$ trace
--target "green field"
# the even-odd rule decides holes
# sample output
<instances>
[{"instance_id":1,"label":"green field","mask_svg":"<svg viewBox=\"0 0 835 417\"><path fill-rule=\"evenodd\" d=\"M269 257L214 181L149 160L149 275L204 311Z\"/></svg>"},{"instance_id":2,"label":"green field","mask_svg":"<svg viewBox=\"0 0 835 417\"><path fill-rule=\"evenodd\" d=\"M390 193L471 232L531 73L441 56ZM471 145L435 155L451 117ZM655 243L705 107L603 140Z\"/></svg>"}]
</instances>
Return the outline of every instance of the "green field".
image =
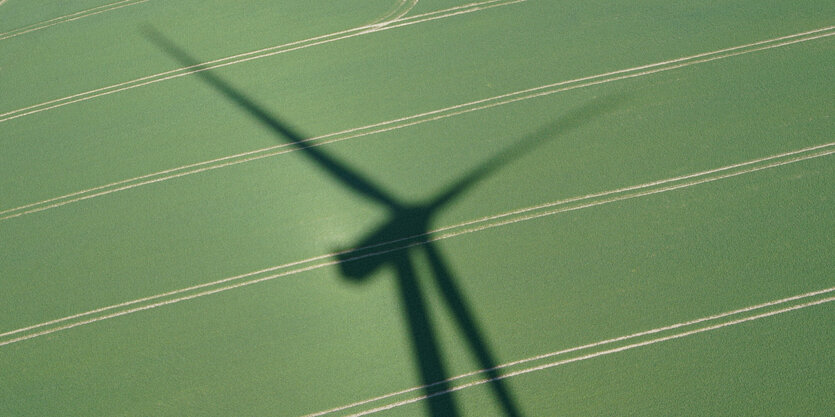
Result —
<instances>
[{"instance_id":1,"label":"green field","mask_svg":"<svg viewBox=\"0 0 835 417\"><path fill-rule=\"evenodd\" d=\"M733 1L375 0L310 1L0 0L0 416L95 415L389 415L394 416L831 415L835 388L835 238L835 11L829 1Z\"/></svg>"}]
</instances>

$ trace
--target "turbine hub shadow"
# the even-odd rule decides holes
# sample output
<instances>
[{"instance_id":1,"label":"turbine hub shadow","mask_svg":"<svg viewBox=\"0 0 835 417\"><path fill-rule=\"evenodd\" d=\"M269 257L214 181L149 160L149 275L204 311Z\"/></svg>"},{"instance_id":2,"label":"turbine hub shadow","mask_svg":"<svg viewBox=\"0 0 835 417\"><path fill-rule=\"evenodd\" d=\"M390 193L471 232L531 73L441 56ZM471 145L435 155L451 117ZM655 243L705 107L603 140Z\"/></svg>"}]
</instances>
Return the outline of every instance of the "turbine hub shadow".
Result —
<instances>
[{"instance_id":1,"label":"turbine hub shadow","mask_svg":"<svg viewBox=\"0 0 835 417\"><path fill-rule=\"evenodd\" d=\"M391 256L397 256L394 252L407 250L411 246L419 245L426 242L430 219L433 213L427 206L400 206L392 211L390 219L360 241L361 243L354 248L346 251L341 251L337 258L342 276L349 281L360 282L372 275L382 266L391 263Z\"/></svg>"}]
</instances>

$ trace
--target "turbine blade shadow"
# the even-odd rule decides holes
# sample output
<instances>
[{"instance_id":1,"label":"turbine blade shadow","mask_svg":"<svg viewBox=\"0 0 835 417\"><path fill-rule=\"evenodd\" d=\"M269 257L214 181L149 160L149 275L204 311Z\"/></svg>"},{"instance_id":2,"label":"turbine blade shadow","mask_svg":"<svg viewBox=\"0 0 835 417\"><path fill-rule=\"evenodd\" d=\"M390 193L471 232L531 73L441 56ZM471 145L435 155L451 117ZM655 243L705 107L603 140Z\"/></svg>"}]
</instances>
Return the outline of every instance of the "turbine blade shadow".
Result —
<instances>
[{"instance_id":1,"label":"turbine blade shadow","mask_svg":"<svg viewBox=\"0 0 835 417\"><path fill-rule=\"evenodd\" d=\"M455 183L449 186L439 193L437 197L428 204L430 210L436 210L454 200L478 182L515 160L545 144L548 140L577 128L587 122L604 114L621 105L626 97L619 95L611 95L588 103L566 114L495 155L467 174Z\"/></svg>"},{"instance_id":2,"label":"turbine blade shadow","mask_svg":"<svg viewBox=\"0 0 835 417\"><path fill-rule=\"evenodd\" d=\"M369 179L363 177L354 169L350 168L317 149L315 144L306 143L305 138L276 116L272 114L214 74L212 72L153 28L147 27L143 30L146 37L158 47L185 67L193 67L192 71L208 84L224 95L231 101L246 111L254 118L280 136L285 138L298 149L302 151L329 174L351 189L360 194L392 208L400 206L396 200L383 191L383 188L375 184Z\"/></svg>"},{"instance_id":3,"label":"turbine blade shadow","mask_svg":"<svg viewBox=\"0 0 835 417\"><path fill-rule=\"evenodd\" d=\"M459 415L453 397L447 393L449 389L448 374L442 360L434 327L430 321L423 293L418 283L414 268L408 252L401 252L391 258L398 276L398 283L401 301L406 321L411 334L411 339L415 355L416 366L423 382L423 392L427 397L427 403L430 415L437 417L446 416L453 417Z\"/></svg>"},{"instance_id":4,"label":"turbine blade shadow","mask_svg":"<svg viewBox=\"0 0 835 417\"><path fill-rule=\"evenodd\" d=\"M482 369L486 370L487 377L492 380L490 384L499 403L508 417L518 417L522 415L517 404L506 387L503 379L498 379L499 373L497 369L497 363L485 340L483 333L479 327L462 293L459 289L442 256L433 243L429 242L424 246L431 267L434 273L437 284L462 333L465 337L477 359Z\"/></svg>"}]
</instances>

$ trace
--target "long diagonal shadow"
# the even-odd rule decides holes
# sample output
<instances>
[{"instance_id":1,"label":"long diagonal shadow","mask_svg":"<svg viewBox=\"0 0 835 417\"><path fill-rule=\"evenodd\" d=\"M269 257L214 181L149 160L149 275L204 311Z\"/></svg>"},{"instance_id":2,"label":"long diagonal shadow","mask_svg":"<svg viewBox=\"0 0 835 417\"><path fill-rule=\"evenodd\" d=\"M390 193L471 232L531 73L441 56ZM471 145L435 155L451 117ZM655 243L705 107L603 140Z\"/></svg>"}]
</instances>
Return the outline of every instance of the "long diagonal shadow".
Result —
<instances>
[{"instance_id":1,"label":"long diagonal shadow","mask_svg":"<svg viewBox=\"0 0 835 417\"><path fill-rule=\"evenodd\" d=\"M496 369L497 362L473 313L441 253L429 237L431 220L434 215L481 180L522 155L531 151L549 139L576 127L610 110L621 100L612 97L576 109L496 155L438 193L430 200L417 204L401 202L354 169L328 155L314 144L306 143L303 136L296 132L275 115L270 113L214 74L199 66L198 62L153 29L146 29L146 37L185 66L197 66L196 72L203 80L246 111L254 118L274 131L278 137L288 141L336 180L357 193L386 207L390 213L389 220L360 241L354 248L380 248L395 242L409 242L404 245L366 256L358 256L356 251L345 251L339 257L341 270L346 279L363 280L382 266L392 267L396 274L400 300L410 334L429 414L433 416L457 416L459 412L450 389L449 374L444 365L435 329L431 322L425 297L417 278L411 252L421 248L427 257L434 280L463 337L482 368L492 381L490 386L500 406L508 416L521 416L521 411Z\"/></svg>"}]
</instances>

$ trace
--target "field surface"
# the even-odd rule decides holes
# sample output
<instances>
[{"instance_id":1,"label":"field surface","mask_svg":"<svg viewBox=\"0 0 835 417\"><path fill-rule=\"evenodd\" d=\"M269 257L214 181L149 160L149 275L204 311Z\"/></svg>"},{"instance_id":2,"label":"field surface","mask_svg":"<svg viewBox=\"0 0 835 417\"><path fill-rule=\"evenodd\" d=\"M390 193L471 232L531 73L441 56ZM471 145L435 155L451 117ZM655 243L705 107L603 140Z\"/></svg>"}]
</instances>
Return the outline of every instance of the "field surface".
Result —
<instances>
[{"instance_id":1,"label":"field surface","mask_svg":"<svg viewBox=\"0 0 835 417\"><path fill-rule=\"evenodd\" d=\"M829 0L769 1L341 0L228 1L214 0L0 0L0 415L502 416L613 415L827 415L835 406L835 238L835 10Z\"/></svg>"}]
</instances>

